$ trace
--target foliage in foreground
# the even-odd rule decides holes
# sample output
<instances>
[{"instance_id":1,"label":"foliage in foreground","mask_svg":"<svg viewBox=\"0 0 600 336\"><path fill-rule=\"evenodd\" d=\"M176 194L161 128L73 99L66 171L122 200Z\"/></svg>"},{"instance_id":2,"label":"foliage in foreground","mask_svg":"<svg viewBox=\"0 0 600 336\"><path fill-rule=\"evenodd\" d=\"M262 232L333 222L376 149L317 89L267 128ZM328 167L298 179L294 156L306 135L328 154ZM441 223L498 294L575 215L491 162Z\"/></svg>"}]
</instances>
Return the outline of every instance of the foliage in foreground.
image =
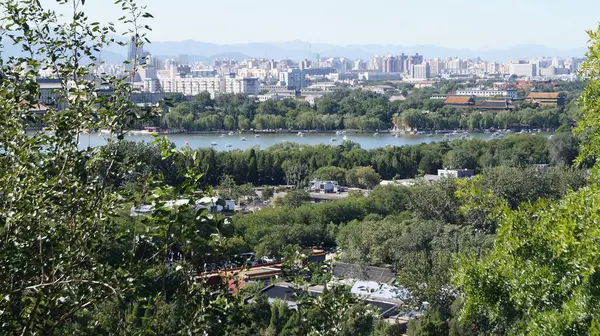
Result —
<instances>
[{"instance_id":1,"label":"foliage in foreground","mask_svg":"<svg viewBox=\"0 0 600 336\"><path fill-rule=\"evenodd\" d=\"M464 259L455 275L456 281L464 293L463 321L472 321L480 334L511 335L600 335L600 275L598 267L600 261L599 238L599 213L598 165L597 160L591 175L592 185L577 191L572 191L559 201L542 200L523 205L518 210L509 210L507 202L492 202L499 224L495 245L488 255L479 260L473 257ZM579 100L583 116L578 133L585 136L583 150L578 159L579 163L597 159L600 154L599 114L600 81L598 77L600 70L600 29L590 33L590 47L582 71L592 79ZM476 204L486 197L472 197Z\"/></svg>"},{"instance_id":2,"label":"foliage in foreground","mask_svg":"<svg viewBox=\"0 0 600 336\"><path fill-rule=\"evenodd\" d=\"M165 140L157 140L152 163L159 169L142 167L145 155L122 155L122 131L135 122L153 117L157 111L139 109L130 102L131 87L125 78L116 78L93 72L99 52L112 42L109 36L116 28L89 21L83 12L84 0L59 1L73 11L70 16L59 18L55 12L44 9L37 0L7 0L0 3L3 26L0 33L2 43L13 43L23 51L0 64L0 238L0 327L2 334L75 335L95 334L116 335L245 335L256 334L269 327L256 305L247 305L227 289L210 287L195 279L209 248L213 255L226 254L226 241L222 234L226 223L222 217L194 208L203 177L200 156L189 149L177 150ZM379 318L356 301L336 301L345 291L301 304L294 328L289 334L370 334L386 330ZM153 17L131 0L117 0L115 6L124 12L122 23L131 27L128 37L138 44L144 40L145 19ZM43 116L32 112L39 104L39 87L36 81L40 70L51 71L62 82L55 103ZM78 149L80 131L107 129L119 135L114 144L94 149ZM150 202L154 204L151 216L128 216L131 207ZM28 135L24 129L31 123L48 125L46 131ZM111 86L114 91L109 97L98 94L97 83ZM316 313L325 304L335 319L324 319ZM160 167L179 167L176 171L164 175ZM114 181L135 181L135 189ZM169 205L171 200L182 200L179 206ZM66 105L66 109L56 110L58 105ZM135 60L130 68L138 68Z\"/></svg>"}]
</instances>

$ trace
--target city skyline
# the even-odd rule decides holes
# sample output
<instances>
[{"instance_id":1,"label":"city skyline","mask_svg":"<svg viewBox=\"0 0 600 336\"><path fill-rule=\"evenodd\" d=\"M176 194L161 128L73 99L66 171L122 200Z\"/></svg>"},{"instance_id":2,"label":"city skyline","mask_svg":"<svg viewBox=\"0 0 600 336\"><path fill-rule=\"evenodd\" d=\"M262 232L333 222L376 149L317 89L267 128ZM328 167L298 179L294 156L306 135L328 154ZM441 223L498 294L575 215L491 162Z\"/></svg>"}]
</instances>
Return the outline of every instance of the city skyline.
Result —
<instances>
[{"instance_id":1,"label":"city skyline","mask_svg":"<svg viewBox=\"0 0 600 336\"><path fill-rule=\"evenodd\" d=\"M269 43L301 40L317 44L321 43L348 46L366 44L405 45L432 45L449 48L467 48L475 50L502 49L525 44L541 45L551 48L567 49L585 47L588 39L585 30L597 28L598 22L594 15L600 8L600 4L592 0L578 0L576 4L567 5L556 0L530 0L526 3L516 0L503 1L502 6L470 0L397 3L386 0L372 0L368 5L355 1L332 0L325 2L307 0L301 5L271 0L254 1L224 0L213 2L197 2L189 0L180 0L175 3L156 0L140 1L155 18L147 22L153 29L148 35L152 41L181 41L190 40L221 44L253 43L262 42ZM92 19L101 21L114 20L115 6L89 0L84 7ZM57 8L53 1L43 0L42 4Z\"/></svg>"}]
</instances>

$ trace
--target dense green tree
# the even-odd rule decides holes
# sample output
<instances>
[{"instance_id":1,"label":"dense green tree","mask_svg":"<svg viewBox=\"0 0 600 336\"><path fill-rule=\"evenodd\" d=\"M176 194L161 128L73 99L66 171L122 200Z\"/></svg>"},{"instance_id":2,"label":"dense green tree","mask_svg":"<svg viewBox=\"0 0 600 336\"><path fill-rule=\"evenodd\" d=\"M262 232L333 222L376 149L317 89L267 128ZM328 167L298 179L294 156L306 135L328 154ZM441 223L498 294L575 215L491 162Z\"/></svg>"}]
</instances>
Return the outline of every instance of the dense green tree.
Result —
<instances>
[{"instance_id":1,"label":"dense green tree","mask_svg":"<svg viewBox=\"0 0 600 336\"><path fill-rule=\"evenodd\" d=\"M579 141L577 137L570 133L563 132L554 135L549 139L548 144L550 163L554 165L558 165L562 164L567 165L571 165L579 153Z\"/></svg>"},{"instance_id":2,"label":"dense green tree","mask_svg":"<svg viewBox=\"0 0 600 336\"><path fill-rule=\"evenodd\" d=\"M320 180L331 181L337 181L341 185L346 185L346 169L333 166L327 166L325 167L320 167L313 173L313 177Z\"/></svg>"},{"instance_id":3,"label":"dense green tree","mask_svg":"<svg viewBox=\"0 0 600 336\"><path fill-rule=\"evenodd\" d=\"M381 179L380 175L371 167L355 167L346 172L346 180L349 185L354 187L358 187L362 188L371 189L375 186L380 183Z\"/></svg>"},{"instance_id":4,"label":"dense green tree","mask_svg":"<svg viewBox=\"0 0 600 336\"><path fill-rule=\"evenodd\" d=\"M226 321L241 321L238 305L227 307L218 302L235 302L228 292L205 293L202 285L192 280L209 249L207 242L211 234L219 232L219 219L211 219L204 211L194 212L194 192L201 183L200 162L188 147L179 151L163 140L146 151L137 153L136 145L122 143L123 131L139 120L152 118L157 110L140 110L130 100L131 87L126 80L104 75L98 78L86 64L97 61L97 51L105 48L114 27L90 22L82 11L83 2L67 1L72 14L59 18L55 11L45 10L38 1L5 1L0 4L4 23L13 28L1 32L3 40L12 40L17 47L31 52L18 57L9 57L1 64L2 84L0 91L0 153L0 218L3 240L0 252L3 267L0 271L0 318L4 334L137 334L150 330L159 334L195 333L199 330L216 335L228 334L230 327ZM35 116L28 107L38 105L39 86L36 81L40 70L52 69L60 84L57 101L69 104L59 112L53 106L42 116ZM83 129L109 129L118 136L108 147L79 149L77 139ZM133 22L135 39L144 40L143 18L151 17L132 1L118 3L126 14L120 21L126 25ZM153 173L161 164L179 163L177 187L167 187L164 175ZM145 217L130 217L130 208L151 200L155 212ZM26 134L27 121L40 118L50 133ZM97 95L95 82L102 82L114 88L110 96ZM135 193L120 184L138 178ZM176 207L170 206L168 201L179 198L190 200ZM209 319L191 319L202 311ZM143 165L153 165L161 161L150 171Z\"/></svg>"},{"instance_id":5,"label":"dense green tree","mask_svg":"<svg viewBox=\"0 0 600 336\"><path fill-rule=\"evenodd\" d=\"M600 307L598 298L600 283L596 267L600 254L597 249L598 231L598 216L597 205L599 192L597 185L593 184L578 191L571 191L561 200L540 200L534 203L524 203L515 211L502 202L496 206L500 223L493 250L481 259L466 257L461 261L456 277L456 282L462 289L465 297L462 320L472 324L480 334L583 335L600 333ZM591 42L586 61L583 66L584 71L592 80L582 94L581 107L584 115L579 125L580 133L588 132L582 153L578 160L582 162L590 157L596 158L600 152L597 115L600 89L598 75L600 71L597 47L600 40L600 30L589 32ZM596 181L597 169L592 171L592 180ZM471 189L470 194L478 193L478 189Z\"/></svg>"},{"instance_id":6,"label":"dense green tree","mask_svg":"<svg viewBox=\"0 0 600 336\"><path fill-rule=\"evenodd\" d=\"M455 196L456 186L452 179L444 179L437 184L432 184L422 183L412 187L410 201L407 207L414 212L417 216L427 220L437 220L446 223L457 223L462 221L458 212L459 202Z\"/></svg>"},{"instance_id":7,"label":"dense green tree","mask_svg":"<svg viewBox=\"0 0 600 336\"><path fill-rule=\"evenodd\" d=\"M444 158L444 167L450 169L475 169L477 166L476 158L474 154L466 149L454 149L447 153L447 154Z\"/></svg>"},{"instance_id":8,"label":"dense green tree","mask_svg":"<svg viewBox=\"0 0 600 336\"><path fill-rule=\"evenodd\" d=\"M263 189L262 194L262 199L265 201L267 201L273 197L274 193L274 189L270 187L267 187Z\"/></svg>"},{"instance_id":9,"label":"dense green tree","mask_svg":"<svg viewBox=\"0 0 600 336\"><path fill-rule=\"evenodd\" d=\"M286 194L281 200L281 205L286 207L297 208L306 203L310 201L310 197L309 193L303 190L297 189L287 192Z\"/></svg>"}]
</instances>

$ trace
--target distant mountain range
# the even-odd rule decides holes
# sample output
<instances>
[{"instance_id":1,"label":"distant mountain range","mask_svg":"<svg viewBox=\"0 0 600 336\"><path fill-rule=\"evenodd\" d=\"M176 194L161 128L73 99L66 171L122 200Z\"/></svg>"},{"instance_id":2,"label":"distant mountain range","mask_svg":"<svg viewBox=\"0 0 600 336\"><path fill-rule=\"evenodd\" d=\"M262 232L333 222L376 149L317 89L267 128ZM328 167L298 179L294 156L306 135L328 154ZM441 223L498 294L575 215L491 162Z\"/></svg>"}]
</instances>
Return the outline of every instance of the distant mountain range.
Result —
<instances>
[{"instance_id":1,"label":"distant mountain range","mask_svg":"<svg viewBox=\"0 0 600 336\"><path fill-rule=\"evenodd\" d=\"M544 56L573 57L583 57L586 50L585 47L573 49L562 49L550 48L539 45L519 45L506 49L462 49L448 48L431 45L402 46L398 45L380 45L374 44L342 46L331 44L312 44L302 41L295 41L274 43L218 44L188 40L177 42L153 42L143 48L160 57L176 58L178 55L185 54L191 62L211 62L215 59L232 59L241 60L253 57L262 58L301 60L305 58L315 58L317 54L323 57L344 57L352 59L368 59L375 55L398 55L402 53L409 55L417 53L424 55L426 58L441 57L479 58L489 61L505 62L511 60L536 58ZM111 64L121 63L125 58L126 48L114 45L100 55L104 61ZM20 54L13 45L8 44L1 52L3 56Z\"/></svg>"},{"instance_id":2,"label":"distant mountain range","mask_svg":"<svg viewBox=\"0 0 600 336\"><path fill-rule=\"evenodd\" d=\"M535 58L543 56L576 57L583 57L586 49L584 47L575 49L562 49L550 48L538 45L520 45L505 49L487 49L481 50L448 48L431 45L402 46L398 45L378 45L374 44L341 46L332 44L312 44L302 41L294 41L278 43L217 44L188 40L177 42L154 42L144 48L156 55L175 57L180 54L187 54L191 60L197 57L203 57L207 59L223 58L242 59L250 57L300 60L306 58L313 58L318 54L322 57L346 57L352 59L360 58L368 59L375 55L398 55L402 53L409 54L419 53L427 58L438 57L449 57L472 58L479 57L485 60L503 62L510 60Z\"/></svg>"}]
</instances>

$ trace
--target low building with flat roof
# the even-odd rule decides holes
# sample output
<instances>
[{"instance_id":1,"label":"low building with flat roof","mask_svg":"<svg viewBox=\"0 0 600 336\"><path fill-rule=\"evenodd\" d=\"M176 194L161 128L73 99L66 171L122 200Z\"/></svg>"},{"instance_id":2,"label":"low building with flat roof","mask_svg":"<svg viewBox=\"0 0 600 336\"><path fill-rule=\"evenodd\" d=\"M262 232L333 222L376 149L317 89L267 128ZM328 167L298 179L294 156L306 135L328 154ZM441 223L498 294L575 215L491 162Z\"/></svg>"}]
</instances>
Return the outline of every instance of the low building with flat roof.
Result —
<instances>
[{"instance_id":1,"label":"low building with flat roof","mask_svg":"<svg viewBox=\"0 0 600 336\"><path fill-rule=\"evenodd\" d=\"M475 171L471 169L439 169L438 172L438 176L441 178L469 178L475 176Z\"/></svg>"},{"instance_id":2,"label":"low building with flat roof","mask_svg":"<svg viewBox=\"0 0 600 336\"><path fill-rule=\"evenodd\" d=\"M278 300L285 303L290 309L297 309L297 296L303 292L313 296L317 296L322 294L324 290L324 286L311 286L304 288L299 287L293 284L284 282L280 282L269 286L260 291L267 296L269 303L272 303ZM394 315L402 303L401 301L361 297L365 303L373 306L377 308L382 318L388 318Z\"/></svg>"}]
</instances>

